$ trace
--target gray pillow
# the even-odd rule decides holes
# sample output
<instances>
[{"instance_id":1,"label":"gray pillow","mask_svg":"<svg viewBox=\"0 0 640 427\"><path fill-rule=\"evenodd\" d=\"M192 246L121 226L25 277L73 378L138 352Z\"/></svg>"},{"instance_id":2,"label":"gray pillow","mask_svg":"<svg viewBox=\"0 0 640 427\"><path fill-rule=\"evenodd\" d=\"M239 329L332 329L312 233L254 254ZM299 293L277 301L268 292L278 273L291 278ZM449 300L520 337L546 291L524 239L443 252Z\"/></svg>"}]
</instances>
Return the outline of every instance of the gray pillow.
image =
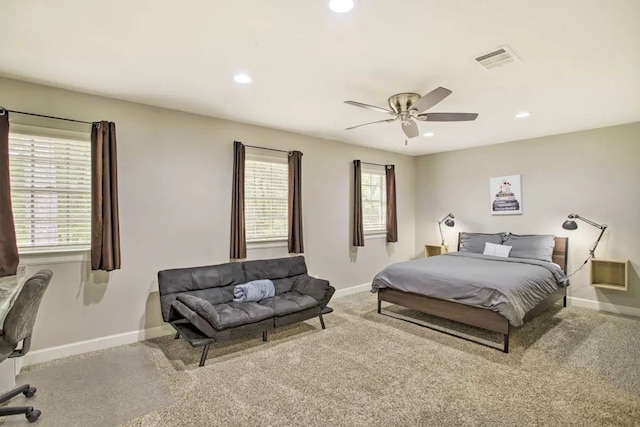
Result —
<instances>
[{"instance_id":1,"label":"gray pillow","mask_svg":"<svg viewBox=\"0 0 640 427\"><path fill-rule=\"evenodd\" d=\"M491 234L481 233L472 233L462 232L460 235L460 244L459 251L483 254L485 247L485 243L491 243L501 245L506 234L505 232Z\"/></svg>"},{"instance_id":2,"label":"gray pillow","mask_svg":"<svg viewBox=\"0 0 640 427\"><path fill-rule=\"evenodd\" d=\"M555 244L555 235L520 235L510 234L505 237L504 244L512 247L509 257L533 259L552 262L552 257Z\"/></svg>"}]
</instances>

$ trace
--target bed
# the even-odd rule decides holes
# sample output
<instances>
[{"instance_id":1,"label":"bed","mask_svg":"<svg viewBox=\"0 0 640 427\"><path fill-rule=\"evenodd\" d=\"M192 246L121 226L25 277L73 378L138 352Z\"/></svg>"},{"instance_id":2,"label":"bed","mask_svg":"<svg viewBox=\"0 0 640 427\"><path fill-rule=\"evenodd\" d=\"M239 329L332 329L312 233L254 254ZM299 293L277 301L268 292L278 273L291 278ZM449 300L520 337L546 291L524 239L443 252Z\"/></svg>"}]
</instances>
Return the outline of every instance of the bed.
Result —
<instances>
[{"instance_id":1,"label":"bed","mask_svg":"<svg viewBox=\"0 0 640 427\"><path fill-rule=\"evenodd\" d=\"M555 237L548 246L550 262L524 258L501 257L460 252L463 235L472 233L460 233L457 252L390 265L375 276L372 285L372 292L377 292L378 300L377 313L418 324L442 332L492 347L488 344L410 320L397 317L383 311L381 303L385 301L413 310L502 334L504 344L499 349L508 354L510 330L514 326L520 326L560 301L566 307L566 290L569 283L566 276L568 239L563 237Z\"/></svg>"}]
</instances>

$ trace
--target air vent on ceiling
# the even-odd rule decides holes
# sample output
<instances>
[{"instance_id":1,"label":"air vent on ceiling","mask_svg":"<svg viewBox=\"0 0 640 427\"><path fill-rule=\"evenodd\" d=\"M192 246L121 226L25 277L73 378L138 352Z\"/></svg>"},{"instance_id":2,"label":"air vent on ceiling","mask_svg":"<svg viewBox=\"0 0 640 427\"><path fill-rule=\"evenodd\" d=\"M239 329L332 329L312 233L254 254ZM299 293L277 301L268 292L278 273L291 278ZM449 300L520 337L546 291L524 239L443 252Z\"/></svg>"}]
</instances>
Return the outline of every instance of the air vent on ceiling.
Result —
<instances>
[{"instance_id":1,"label":"air vent on ceiling","mask_svg":"<svg viewBox=\"0 0 640 427\"><path fill-rule=\"evenodd\" d=\"M492 68L504 65L510 63L515 62L520 60L510 47L506 46L501 46L501 47L486 53L475 58L476 61L486 69Z\"/></svg>"}]
</instances>

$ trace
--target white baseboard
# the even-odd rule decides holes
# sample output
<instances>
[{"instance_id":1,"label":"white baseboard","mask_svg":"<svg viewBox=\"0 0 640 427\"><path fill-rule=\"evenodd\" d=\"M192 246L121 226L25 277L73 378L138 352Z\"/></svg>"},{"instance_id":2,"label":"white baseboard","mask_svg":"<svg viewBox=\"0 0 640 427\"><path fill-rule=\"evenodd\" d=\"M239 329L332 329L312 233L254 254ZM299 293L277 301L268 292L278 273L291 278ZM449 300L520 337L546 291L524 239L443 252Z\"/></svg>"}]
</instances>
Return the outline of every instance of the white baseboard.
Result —
<instances>
[{"instance_id":1,"label":"white baseboard","mask_svg":"<svg viewBox=\"0 0 640 427\"><path fill-rule=\"evenodd\" d=\"M129 344L171 334L175 332L170 326L166 325L98 338L34 351L26 354L23 358L15 359L21 361L20 366L16 366L17 374L21 367L49 361L74 355L105 349L112 347Z\"/></svg>"},{"instance_id":2,"label":"white baseboard","mask_svg":"<svg viewBox=\"0 0 640 427\"><path fill-rule=\"evenodd\" d=\"M591 300L573 297L568 297L568 301L569 305L588 308L597 310L602 311L631 316L640 317L640 308L635 307L623 306L614 304Z\"/></svg>"},{"instance_id":3,"label":"white baseboard","mask_svg":"<svg viewBox=\"0 0 640 427\"><path fill-rule=\"evenodd\" d=\"M169 325L163 325L157 327L93 339L59 346L29 352L24 358L14 358L16 375L20 372L21 367L49 361L61 358L133 343L172 334L175 332ZM573 297L568 297L569 305L594 309L624 315L640 317L640 308L625 306ZM361 292L371 290L371 282L337 290L333 296L337 298L346 296Z\"/></svg>"},{"instance_id":4,"label":"white baseboard","mask_svg":"<svg viewBox=\"0 0 640 427\"><path fill-rule=\"evenodd\" d=\"M17 375L22 367L84 353L106 349L112 347L129 344L171 334L175 332L169 325L164 325L144 330L140 330L83 341L39 350L30 352L22 358L14 359L17 363L15 369ZM341 297L369 290L371 286L370 282L347 288L336 290L334 297Z\"/></svg>"},{"instance_id":5,"label":"white baseboard","mask_svg":"<svg viewBox=\"0 0 640 427\"><path fill-rule=\"evenodd\" d=\"M371 283L364 283L366 284L357 285L346 288L336 290L333 297L336 298L343 297L349 295L366 291L371 289Z\"/></svg>"}]
</instances>

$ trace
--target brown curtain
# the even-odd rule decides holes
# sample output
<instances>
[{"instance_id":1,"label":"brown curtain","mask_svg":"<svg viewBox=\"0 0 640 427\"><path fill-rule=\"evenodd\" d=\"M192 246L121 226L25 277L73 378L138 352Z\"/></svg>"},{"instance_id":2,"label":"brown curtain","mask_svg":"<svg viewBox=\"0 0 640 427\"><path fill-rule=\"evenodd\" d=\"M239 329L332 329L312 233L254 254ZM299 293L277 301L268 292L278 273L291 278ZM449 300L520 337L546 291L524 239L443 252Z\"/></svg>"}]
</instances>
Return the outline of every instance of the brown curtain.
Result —
<instances>
[{"instance_id":1,"label":"brown curtain","mask_svg":"<svg viewBox=\"0 0 640 427\"><path fill-rule=\"evenodd\" d=\"M98 270L111 271L121 268L119 225L117 167L116 132L115 123L103 121L93 125L91 136L92 188L91 255L92 270Z\"/></svg>"},{"instance_id":2,"label":"brown curtain","mask_svg":"<svg viewBox=\"0 0 640 427\"><path fill-rule=\"evenodd\" d=\"M361 174L361 160L353 160L354 168L354 189L353 212L353 246L364 246L364 239L363 216L362 207Z\"/></svg>"},{"instance_id":3,"label":"brown curtain","mask_svg":"<svg viewBox=\"0 0 640 427\"><path fill-rule=\"evenodd\" d=\"M245 227L244 204L245 172L245 147L241 142L235 141L234 146L233 180L232 189L231 235L230 246L230 259L241 259L246 258L246 242Z\"/></svg>"},{"instance_id":4,"label":"brown curtain","mask_svg":"<svg viewBox=\"0 0 640 427\"><path fill-rule=\"evenodd\" d=\"M385 167L386 177L386 214L387 242L398 242L397 223L396 196L396 190L395 169L394 165L388 165Z\"/></svg>"},{"instance_id":5,"label":"brown curtain","mask_svg":"<svg viewBox=\"0 0 640 427\"><path fill-rule=\"evenodd\" d=\"M15 275L17 271L19 260L12 207L10 181L9 156L9 112L5 110L0 110L0 152L0 277Z\"/></svg>"},{"instance_id":6,"label":"brown curtain","mask_svg":"<svg viewBox=\"0 0 640 427\"><path fill-rule=\"evenodd\" d=\"M288 157L288 249L289 253L304 253L302 219L302 185L301 181L302 177L302 153L299 151L291 151Z\"/></svg>"}]
</instances>

